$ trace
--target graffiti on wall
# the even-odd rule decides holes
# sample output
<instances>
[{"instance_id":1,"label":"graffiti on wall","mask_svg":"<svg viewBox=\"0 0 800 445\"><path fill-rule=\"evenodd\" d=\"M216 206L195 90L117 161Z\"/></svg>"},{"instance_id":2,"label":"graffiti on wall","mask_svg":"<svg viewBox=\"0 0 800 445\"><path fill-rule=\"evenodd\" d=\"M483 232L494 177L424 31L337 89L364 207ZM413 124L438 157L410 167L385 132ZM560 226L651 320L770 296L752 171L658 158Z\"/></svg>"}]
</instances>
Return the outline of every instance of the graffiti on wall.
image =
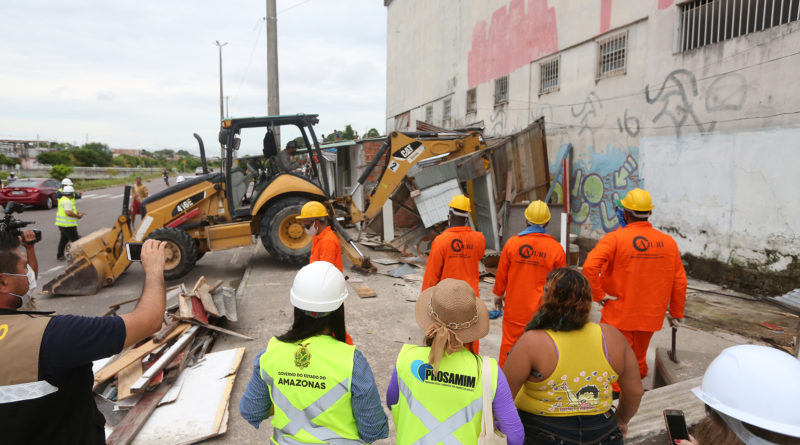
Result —
<instances>
[{"instance_id":1,"label":"graffiti on wall","mask_svg":"<svg viewBox=\"0 0 800 445\"><path fill-rule=\"evenodd\" d=\"M480 84L505 75L518 68L527 65L530 61L558 51L558 40L555 7L548 7L548 0L527 0L527 12L525 0L511 0L508 7L504 6L494 11L489 24L484 20L478 22L473 28L471 48L468 55L468 84L470 89Z\"/></svg>"}]
</instances>

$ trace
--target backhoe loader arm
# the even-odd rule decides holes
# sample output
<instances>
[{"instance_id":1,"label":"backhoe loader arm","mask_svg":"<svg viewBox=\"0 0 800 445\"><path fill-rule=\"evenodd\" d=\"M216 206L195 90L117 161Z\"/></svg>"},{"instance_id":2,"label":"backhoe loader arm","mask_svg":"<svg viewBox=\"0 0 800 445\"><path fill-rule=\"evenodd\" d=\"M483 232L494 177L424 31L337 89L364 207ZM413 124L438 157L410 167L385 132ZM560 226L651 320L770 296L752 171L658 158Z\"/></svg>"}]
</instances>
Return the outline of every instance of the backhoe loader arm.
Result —
<instances>
[{"instance_id":1,"label":"backhoe loader arm","mask_svg":"<svg viewBox=\"0 0 800 445\"><path fill-rule=\"evenodd\" d=\"M386 163L376 186L370 196L369 203L363 214L364 219L371 220L380 212L384 204L396 190L411 168L421 161L435 156L446 155L446 159L454 159L485 148L485 144L479 132L461 133L410 133L392 132L387 141L373 160L359 180L359 185L363 183L375 167L381 162L381 158L386 157ZM360 222L359 218L353 218L353 222Z\"/></svg>"}]
</instances>

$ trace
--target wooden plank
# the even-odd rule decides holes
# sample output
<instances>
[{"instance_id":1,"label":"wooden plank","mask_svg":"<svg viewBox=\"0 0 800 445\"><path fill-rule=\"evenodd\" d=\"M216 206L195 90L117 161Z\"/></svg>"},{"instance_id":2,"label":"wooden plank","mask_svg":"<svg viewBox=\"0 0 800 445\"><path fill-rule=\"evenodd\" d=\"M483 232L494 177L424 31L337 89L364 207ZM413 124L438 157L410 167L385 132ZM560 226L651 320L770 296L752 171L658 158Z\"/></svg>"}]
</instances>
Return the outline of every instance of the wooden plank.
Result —
<instances>
[{"instance_id":1,"label":"wooden plank","mask_svg":"<svg viewBox=\"0 0 800 445\"><path fill-rule=\"evenodd\" d=\"M141 361L135 361L119 372L117 385L118 391L117 401L123 400L133 395L131 391L131 387L141 376L143 372Z\"/></svg>"},{"instance_id":2,"label":"wooden plank","mask_svg":"<svg viewBox=\"0 0 800 445\"><path fill-rule=\"evenodd\" d=\"M169 390L171 385L165 384L159 386L156 390L146 393L136 404L116 427L106 441L107 445L129 445L135 438L148 419L157 407L160 401Z\"/></svg>"},{"instance_id":3,"label":"wooden plank","mask_svg":"<svg viewBox=\"0 0 800 445\"><path fill-rule=\"evenodd\" d=\"M206 285L204 285L196 289L195 293L200 300L206 312L214 316L219 317L220 315L219 309L216 306L208 289L210 288Z\"/></svg>"},{"instance_id":4,"label":"wooden plank","mask_svg":"<svg viewBox=\"0 0 800 445\"><path fill-rule=\"evenodd\" d=\"M154 343L163 343L168 334L173 331L179 324L176 320L173 320L168 323L162 327L163 328L153 336Z\"/></svg>"},{"instance_id":5,"label":"wooden plank","mask_svg":"<svg viewBox=\"0 0 800 445\"><path fill-rule=\"evenodd\" d=\"M151 340L139 346L131 349L124 353L116 360L110 363L94 374L95 382L103 382L118 374L120 371L136 361L140 361L143 357L162 345ZM190 324L186 323L180 325L167 336L165 342L181 334L185 331L190 328Z\"/></svg>"},{"instance_id":6,"label":"wooden plank","mask_svg":"<svg viewBox=\"0 0 800 445\"><path fill-rule=\"evenodd\" d=\"M373 298L377 296L376 292L368 285L364 281L359 279L352 278L348 281L355 291L360 298Z\"/></svg>"},{"instance_id":7,"label":"wooden plank","mask_svg":"<svg viewBox=\"0 0 800 445\"><path fill-rule=\"evenodd\" d=\"M186 319L178 317L171 315L173 317L177 318L182 321L186 322L215 331L223 333L237 337L247 340L256 340L253 338L237 332L214 325L208 323L204 323L191 318Z\"/></svg>"},{"instance_id":8,"label":"wooden plank","mask_svg":"<svg viewBox=\"0 0 800 445\"><path fill-rule=\"evenodd\" d=\"M183 317L189 318L193 316L192 307L190 297L183 293L178 296L179 308L179 314Z\"/></svg>"}]
</instances>

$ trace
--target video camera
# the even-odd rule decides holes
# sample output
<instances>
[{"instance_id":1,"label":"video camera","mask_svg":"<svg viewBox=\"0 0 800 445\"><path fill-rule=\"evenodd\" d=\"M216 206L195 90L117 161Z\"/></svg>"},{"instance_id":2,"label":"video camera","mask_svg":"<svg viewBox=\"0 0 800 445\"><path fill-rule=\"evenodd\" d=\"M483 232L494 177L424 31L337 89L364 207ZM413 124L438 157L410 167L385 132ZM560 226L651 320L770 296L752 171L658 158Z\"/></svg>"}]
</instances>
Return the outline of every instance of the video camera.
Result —
<instances>
[{"instance_id":1,"label":"video camera","mask_svg":"<svg viewBox=\"0 0 800 445\"><path fill-rule=\"evenodd\" d=\"M31 224L35 224L35 221L22 221L14 218L13 213L22 213L24 210L24 205L11 201L4 206L4 216L0 221L0 230L16 236L22 237L21 229ZM35 235L34 243L41 241L42 237L41 230L37 229L31 229Z\"/></svg>"}]
</instances>

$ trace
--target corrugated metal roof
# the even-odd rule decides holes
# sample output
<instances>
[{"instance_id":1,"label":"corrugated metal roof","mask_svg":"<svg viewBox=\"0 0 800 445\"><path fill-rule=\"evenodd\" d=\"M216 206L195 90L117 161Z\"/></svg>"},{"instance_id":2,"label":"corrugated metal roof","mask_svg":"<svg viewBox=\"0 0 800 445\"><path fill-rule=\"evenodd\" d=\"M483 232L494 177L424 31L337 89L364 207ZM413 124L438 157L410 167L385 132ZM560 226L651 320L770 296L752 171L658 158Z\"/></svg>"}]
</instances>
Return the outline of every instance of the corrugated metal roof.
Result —
<instances>
[{"instance_id":1,"label":"corrugated metal roof","mask_svg":"<svg viewBox=\"0 0 800 445\"><path fill-rule=\"evenodd\" d=\"M344 140L342 141L332 142L330 143L320 144L320 148L323 149L336 148L354 145L358 143L354 140Z\"/></svg>"},{"instance_id":2,"label":"corrugated metal roof","mask_svg":"<svg viewBox=\"0 0 800 445\"><path fill-rule=\"evenodd\" d=\"M772 298L781 303L792 307L800 310L800 287L787 293L783 295Z\"/></svg>"}]
</instances>

